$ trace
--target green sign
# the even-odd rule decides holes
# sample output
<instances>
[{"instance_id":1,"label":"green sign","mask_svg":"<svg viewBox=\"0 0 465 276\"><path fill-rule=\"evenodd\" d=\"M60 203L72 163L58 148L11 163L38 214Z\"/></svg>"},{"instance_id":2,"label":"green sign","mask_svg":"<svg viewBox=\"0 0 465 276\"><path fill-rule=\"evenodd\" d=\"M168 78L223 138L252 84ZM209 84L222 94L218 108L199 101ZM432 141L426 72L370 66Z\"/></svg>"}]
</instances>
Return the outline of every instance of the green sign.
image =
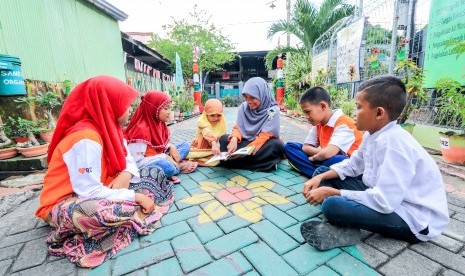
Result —
<instances>
[{"instance_id":1,"label":"green sign","mask_svg":"<svg viewBox=\"0 0 465 276\"><path fill-rule=\"evenodd\" d=\"M448 77L456 80L465 86L465 56L463 55L457 59L455 53L451 52L451 47L445 49L445 43L450 40L465 40L465 0L431 0L430 16L428 28L425 58L425 85L428 89L434 87L435 81L441 78Z\"/></svg>"}]
</instances>

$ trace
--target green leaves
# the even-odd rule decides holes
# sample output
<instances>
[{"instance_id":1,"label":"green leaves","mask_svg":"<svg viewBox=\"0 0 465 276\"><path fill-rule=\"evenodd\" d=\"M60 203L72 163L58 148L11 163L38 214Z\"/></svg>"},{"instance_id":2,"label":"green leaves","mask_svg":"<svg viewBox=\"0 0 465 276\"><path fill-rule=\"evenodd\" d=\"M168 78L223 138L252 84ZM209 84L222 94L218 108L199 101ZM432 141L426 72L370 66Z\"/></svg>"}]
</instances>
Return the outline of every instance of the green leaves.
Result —
<instances>
[{"instance_id":1,"label":"green leaves","mask_svg":"<svg viewBox=\"0 0 465 276\"><path fill-rule=\"evenodd\" d=\"M218 69L226 63L233 61L237 54L233 52L234 48L232 43L212 24L204 11L197 11L195 5L194 11L191 15L197 24L189 24L186 19L178 20L173 19L173 23L163 27L168 31L168 37L163 39L155 35L148 45L154 48L172 62L174 72L175 57L176 51L181 59L184 78L192 78L193 47L199 47L200 60L198 61L199 69L208 72Z\"/></svg>"}]
</instances>

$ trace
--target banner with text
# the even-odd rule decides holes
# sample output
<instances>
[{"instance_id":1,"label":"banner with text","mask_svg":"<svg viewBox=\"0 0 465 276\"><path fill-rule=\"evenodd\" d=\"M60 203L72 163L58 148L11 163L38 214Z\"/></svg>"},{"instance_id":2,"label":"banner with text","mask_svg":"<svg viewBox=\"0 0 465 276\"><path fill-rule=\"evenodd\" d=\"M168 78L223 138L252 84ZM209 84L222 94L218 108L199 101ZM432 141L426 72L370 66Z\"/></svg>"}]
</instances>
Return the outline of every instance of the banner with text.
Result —
<instances>
[{"instance_id":1,"label":"banner with text","mask_svg":"<svg viewBox=\"0 0 465 276\"><path fill-rule=\"evenodd\" d=\"M465 0L451 0L447 1L441 0L432 0L431 5L429 22L428 26L424 68L425 70L425 87L430 88L434 87L437 80L446 77L459 81L463 85L465 85L465 54L456 59L457 54L452 52L450 47L446 49L445 45L447 41L454 40L465 41Z\"/></svg>"},{"instance_id":2,"label":"banner with text","mask_svg":"<svg viewBox=\"0 0 465 276\"><path fill-rule=\"evenodd\" d=\"M364 29L365 18L363 17L337 33L337 52L336 75L336 83L347 83L360 81L360 51L363 31Z\"/></svg>"},{"instance_id":3,"label":"banner with text","mask_svg":"<svg viewBox=\"0 0 465 276\"><path fill-rule=\"evenodd\" d=\"M312 79L315 79L318 74L318 71L321 71L325 73L327 72L328 64L328 55L329 51L327 50L324 51L316 55L312 58L312 68L311 75Z\"/></svg>"}]
</instances>

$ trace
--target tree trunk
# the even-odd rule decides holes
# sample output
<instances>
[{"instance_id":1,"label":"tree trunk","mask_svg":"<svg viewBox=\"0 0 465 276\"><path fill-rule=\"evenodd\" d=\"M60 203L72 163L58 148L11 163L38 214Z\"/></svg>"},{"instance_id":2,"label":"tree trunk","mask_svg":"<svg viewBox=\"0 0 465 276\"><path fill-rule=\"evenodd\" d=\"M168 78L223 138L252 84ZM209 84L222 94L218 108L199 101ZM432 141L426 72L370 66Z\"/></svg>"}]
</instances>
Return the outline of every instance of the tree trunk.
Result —
<instances>
[{"instance_id":1,"label":"tree trunk","mask_svg":"<svg viewBox=\"0 0 465 276\"><path fill-rule=\"evenodd\" d=\"M2 121L1 116L0 115L0 148L1 148L12 143L12 142L6 135L4 131L4 125Z\"/></svg>"},{"instance_id":2,"label":"tree trunk","mask_svg":"<svg viewBox=\"0 0 465 276\"><path fill-rule=\"evenodd\" d=\"M399 124L403 124L407 120L408 112L411 106L411 102L414 95L414 91L411 91L408 96L406 104L400 115L398 120L399 122Z\"/></svg>"},{"instance_id":3,"label":"tree trunk","mask_svg":"<svg viewBox=\"0 0 465 276\"><path fill-rule=\"evenodd\" d=\"M52 112L51 110L47 110L46 113L48 121L48 128L51 129L51 130L56 128L56 123L53 117Z\"/></svg>"},{"instance_id":4,"label":"tree trunk","mask_svg":"<svg viewBox=\"0 0 465 276\"><path fill-rule=\"evenodd\" d=\"M30 141L33 146L39 146L40 144L37 140L32 132L28 132L27 137L28 135L28 140Z\"/></svg>"}]
</instances>

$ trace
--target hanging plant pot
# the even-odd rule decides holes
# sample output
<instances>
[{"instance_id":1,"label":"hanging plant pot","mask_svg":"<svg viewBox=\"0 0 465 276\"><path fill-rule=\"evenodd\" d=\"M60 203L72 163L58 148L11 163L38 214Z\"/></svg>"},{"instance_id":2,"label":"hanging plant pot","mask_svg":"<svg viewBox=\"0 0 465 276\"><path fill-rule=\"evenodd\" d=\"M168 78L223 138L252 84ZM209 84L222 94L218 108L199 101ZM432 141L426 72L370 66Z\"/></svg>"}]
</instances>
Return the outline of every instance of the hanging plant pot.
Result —
<instances>
[{"instance_id":1,"label":"hanging plant pot","mask_svg":"<svg viewBox=\"0 0 465 276\"><path fill-rule=\"evenodd\" d=\"M443 157L443 161L447 163L461 165L465 165L465 135L457 135L452 131L448 132L439 132L440 136L440 142L441 152Z\"/></svg>"},{"instance_id":2,"label":"hanging plant pot","mask_svg":"<svg viewBox=\"0 0 465 276\"><path fill-rule=\"evenodd\" d=\"M49 143L45 143L47 144L42 145L24 148L16 147L17 151L22 154L25 158L39 156L47 153L49 145Z\"/></svg>"},{"instance_id":3,"label":"hanging plant pot","mask_svg":"<svg viewBox=\"0 0 465 276\"><path fill-rule=\"evenodd\" d=\"M0 149L0 160L8 159L14 157L18 155L18 152L15 147L11 148Z\"/></svg>"},{"instance_id":4,"label":"hanging plant pot","mask_svg":"<svg viewBox=\"0 0 465 276\"><path fill-rule=\"evenodd\" d=\"M44 142L49 143L51 142L53 136L54 130L48 130L50 131L45 131L40 133L40 137Z\"/></svg>"},{"instance_id":5,"label":"hanging plant pot","mask_svg":"<svg viewBox=\"0 0 465 276\"><path fill-rule=\"evenodd\" d=\"M404 123L399 125L405 130L411 134L413 134L413 130L415 126L415 124L409 123Z\"/></svg>"}]
</instances>

